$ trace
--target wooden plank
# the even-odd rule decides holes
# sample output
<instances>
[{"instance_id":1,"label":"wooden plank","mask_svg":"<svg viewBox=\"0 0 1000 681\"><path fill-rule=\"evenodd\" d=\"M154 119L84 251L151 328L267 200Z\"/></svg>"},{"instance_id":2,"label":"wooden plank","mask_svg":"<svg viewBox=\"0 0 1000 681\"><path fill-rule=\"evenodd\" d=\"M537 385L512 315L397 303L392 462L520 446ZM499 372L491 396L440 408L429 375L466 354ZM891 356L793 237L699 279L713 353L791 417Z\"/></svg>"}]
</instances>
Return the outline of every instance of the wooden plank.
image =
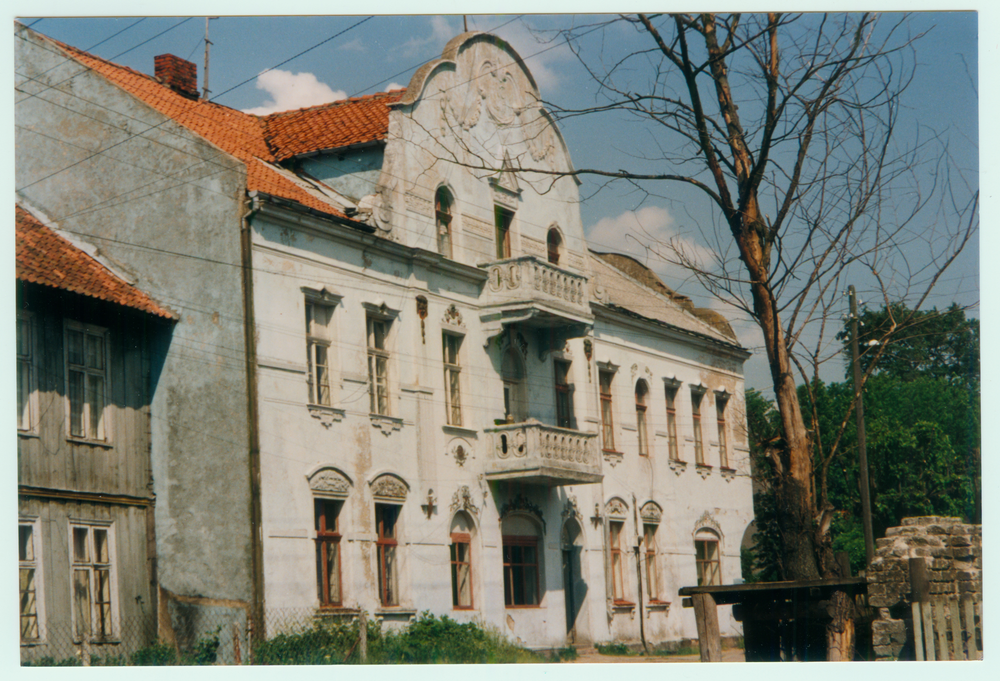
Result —
<instances>
[{"instance_id":1,"label":"wooden plank","mask_svg":"<svg viewBox=\"0 0 1000 681\"><path fill-rule=\"evenodd\" d=\"M921 611L924 639L925 655L926 661L936 661L935 646L933 635L933 630L932 609L930 601L921 602Z\"/></svg>"},{"instance_id":2,"label":"wooden plank","mask_svg":"<svg viewBox=\"0 0 1000 681\"><path fill-rule=\"evenodd\" d=\"M695 594L692 598L694 605L699 641L700 653L702 662L721 662L721 642L716 603L711 594Z\"/></svg>"},{"instance_id":3,"label":"wooden plank","mask_svg":"<svg viewBox=\"0 0 1000 681\"><path fill-rule=\"evenodd\" d=\"M947 628L945 618L945 610L946 604L944 599L934 599L933 605L934 627L937 640L938 659L944 661L949 661L947 637Z\"/></svg>"},{"instance_id":4,"label":"wooden plank","mask_svg":"<svg viewBox=\"0 0 1000 681\"><path fill-rule=\"evenodd\" d=\"M968 659L964 650L963 641L960 618L959 607L957 599L950 599L948 603L950 610L953 660L964 660Z\"/></svg>"},{"instance_id":5,"label":"wooden plank","mask_svg":"<svg viewBox=\"0 0 1000 681\"><path fill-rule=\"evenodd\" d=\"M969 658L975 660L981 660L982 656L978 644L976 633L974 606L973 599L968 596L964 598L962 603L965 616L965 629L969 635L968 649L969 653Z\"/></svg>"},{"instance_id":6,"label":"wooden plank","mask_svg":"<svg viewBox=\"0 0 1000 681\"><path fill-rule=\"evenodd\" d=\"M709 593L715 595L717 600L719 594L732 593L762 592L831 587L839 587L855 585L867 585L866 578L862 577L845 577L843 578L773 582L763 582L750 584L683 587L679 589L679 596L691 596L701 593Z\"/></svg>"},{"instance_id":7,"label":"wooden plank","mask_svg":"<svg viewBox=\"0 0 1000 681\"><path fill-rule=\"evenodd\" d=\"M914 644L916 661L925 661L922 627L921 606L919 601L913 600L911 604L912 617L914 634Z\"/></svg>"}]
</instances>

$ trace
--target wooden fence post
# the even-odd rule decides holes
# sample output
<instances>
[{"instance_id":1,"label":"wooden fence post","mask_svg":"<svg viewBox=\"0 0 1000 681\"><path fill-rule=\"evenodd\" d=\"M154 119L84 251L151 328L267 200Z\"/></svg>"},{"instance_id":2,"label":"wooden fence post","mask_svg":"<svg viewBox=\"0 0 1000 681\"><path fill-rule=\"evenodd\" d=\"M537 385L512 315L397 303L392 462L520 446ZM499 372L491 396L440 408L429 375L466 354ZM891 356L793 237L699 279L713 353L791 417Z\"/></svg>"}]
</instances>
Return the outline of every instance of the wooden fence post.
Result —
<instances>
[{"instance_id":1,"label":"wooden fence post","mask_svg":"<svg viewBox=\"0 0 1000 681\"><path fill-rule=\"evenodd\" d=\"M721 642L716 603L712 595L707 593L692 595L692 602L695 612L699 641L700 653L702 662L721 662Z\"/></svg>"}]
</instances>

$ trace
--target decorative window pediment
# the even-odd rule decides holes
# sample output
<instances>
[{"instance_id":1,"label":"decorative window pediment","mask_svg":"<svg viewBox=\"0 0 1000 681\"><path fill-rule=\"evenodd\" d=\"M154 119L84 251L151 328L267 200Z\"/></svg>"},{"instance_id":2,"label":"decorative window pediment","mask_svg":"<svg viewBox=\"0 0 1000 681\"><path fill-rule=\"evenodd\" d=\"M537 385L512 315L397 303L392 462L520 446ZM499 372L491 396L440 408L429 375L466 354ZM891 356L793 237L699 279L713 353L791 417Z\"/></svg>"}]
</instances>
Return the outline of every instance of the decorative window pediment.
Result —
<instances>
[{"instance_id":1,"label":"decorative window pediment","mask_svg":"<svg viewBox=\"0 0 1000 681\"><path fill-rule=\"evenodd\" d=\"M662 519L662 508L656 503L652 501L649 501L640 508L640 516L643 522L653 524L659 524Z\"/></svg>"},{"instance_id":2,"label":"decorative window pediment","mask_svg":"<svg viewBox=\"0 0 1000 681\"><path fill-rule=\"evenodd\" d=\"M605 510L606 514L609 518L623 520L627 518L628 509L628 505L625 501L618 497L615 497L607 502Z\"/></svg>"},{"instance_id":3,"label":"decorative window pediment","mask_svg":"<svg viewBox=\"0 0 1000 681\"><path fill-rule=\"evenodd\" d=\"M342 498L347 497L353 485L350 479L343 473L334 467L323 467L308 475L309 485L315 495Z\"/></svg>"},{"instance_id":4,"label":"decorative window pediment","mask_svg":"<svg viewBox=\"0 0 1000 681\"><path fill-rule=\"evenodd\" d=\"M385 501L393 501L401 504L406 498L409 488L406 482L397 476L392 474L383 474L371 481L370 484L373 496L376 500Z\"/></svg>"}]
</instances>

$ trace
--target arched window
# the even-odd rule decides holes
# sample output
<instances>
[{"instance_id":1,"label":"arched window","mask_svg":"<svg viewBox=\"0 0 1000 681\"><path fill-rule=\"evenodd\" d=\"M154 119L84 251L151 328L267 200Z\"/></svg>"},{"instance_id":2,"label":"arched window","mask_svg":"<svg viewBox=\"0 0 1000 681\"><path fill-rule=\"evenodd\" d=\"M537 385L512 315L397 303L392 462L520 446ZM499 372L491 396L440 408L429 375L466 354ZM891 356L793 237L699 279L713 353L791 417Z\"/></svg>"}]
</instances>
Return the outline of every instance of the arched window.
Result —
<instances>
[{"instance_id":1,"label":"arched window","mask_svg":"<svg viewBox=\"0 0 1000 681\"><path fill-rule=\"evenodd\" d=\"M503 356L501 371L503 383L505 418L508 423L521 422L527 418L527 405L525 379L525 372L523 362L515 350L511 347Z\"/></svg>"},{"instance_id":2,"label":"arched window","mask_svg":"<svg viewBox=\"0 0 1000 681\"><path fill-rule=\"evenodd\" d=\"M452 258L452 211L453 199L451 194L446 187L441 187L436 191L435 204L437 243L439 253L447 257Z\"/></svg>"},{"instance_id":3,"label":"arched window","mask_svg":"<svg viewBox=\"0 0 1000 681\"><path fill-rule=\"evenodd\" d=\"M474 533L474 525L469 515L463 511L459 511L454 517L451 524L451 540L450 553L452 592L454 609L473 609L473 594L472 537Z\"/></svg>"},{"instance_id":4,"label":"arched window","mask_svg":"<svg viewBox=\"0 0 1000 681\"><path fill-rule=\"evenodd\" d=\"M646 411L646 404L648 392L648 386L644 380L640 380L636 383L635 392L635 398L637 421L638 443L638 451L641 456L649 456L649 450Z\"/></svg>"},{"instance_id":5,"label":"arched window","mask_svg":"<svg viewBox=\"0 0 1000 681\"><path fill-rule=\"evenodd\" d=\"M717 585L722 585L719 536L714 531L707 528L702 528L697 531L695 535L696 561L698 577L698 586Z\"/></svg>"},{"instance_id":6,"label":"arched window","mask_svg":"<svg viewBox=\"0 0 1000 681\"><path fill-rule=\"evenodd\" d=\"M521 515L514 515L506 518L501 522L505 607L537 607L540 602L540 593L539 576L540 572L539 551L539 540L540 534L537 524L528 517Z\"/></svg>"},{"instance_id":7,"label":"arched window","mask_svg":"<svg viewBox=\"0 0 1000 681\"><path fill-rule=\"evenodd\" d=\"M548 232L547 239L548 262L558 266L559 263L562 243L562 239L557 229L552 227Z\"/></svg>"}]
</instances>

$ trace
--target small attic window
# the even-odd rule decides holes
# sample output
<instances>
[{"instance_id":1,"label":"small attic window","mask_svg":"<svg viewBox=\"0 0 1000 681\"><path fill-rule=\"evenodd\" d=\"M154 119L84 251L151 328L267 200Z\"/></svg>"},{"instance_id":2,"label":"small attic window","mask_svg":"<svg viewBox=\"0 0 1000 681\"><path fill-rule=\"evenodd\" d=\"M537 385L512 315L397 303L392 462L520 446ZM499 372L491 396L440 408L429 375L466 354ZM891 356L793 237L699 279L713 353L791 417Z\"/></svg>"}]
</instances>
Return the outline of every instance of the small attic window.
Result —
<instances>
[{"instance_id":1,"label":"small attic window","mask_svg":"<svg viewBox=\"0 0 1000 681\"><path fill-rule=\"evenodd\" d=\"M452 258L452 211L453 197L447 188L441 187L436 191L435 208L438 252L448 258Z\"/></svg>"},{"instance_id":2,"label":"small attic window","mask_svg":"<svg viewBox=\"0 0 1000 681\"><path fill-rule=\"evenodd\" d=\"M548 262L555 265L559 264L562 243L562 239L557 229L553 227L548 231L547 242Z\"/></svg>"}]
</instances>

